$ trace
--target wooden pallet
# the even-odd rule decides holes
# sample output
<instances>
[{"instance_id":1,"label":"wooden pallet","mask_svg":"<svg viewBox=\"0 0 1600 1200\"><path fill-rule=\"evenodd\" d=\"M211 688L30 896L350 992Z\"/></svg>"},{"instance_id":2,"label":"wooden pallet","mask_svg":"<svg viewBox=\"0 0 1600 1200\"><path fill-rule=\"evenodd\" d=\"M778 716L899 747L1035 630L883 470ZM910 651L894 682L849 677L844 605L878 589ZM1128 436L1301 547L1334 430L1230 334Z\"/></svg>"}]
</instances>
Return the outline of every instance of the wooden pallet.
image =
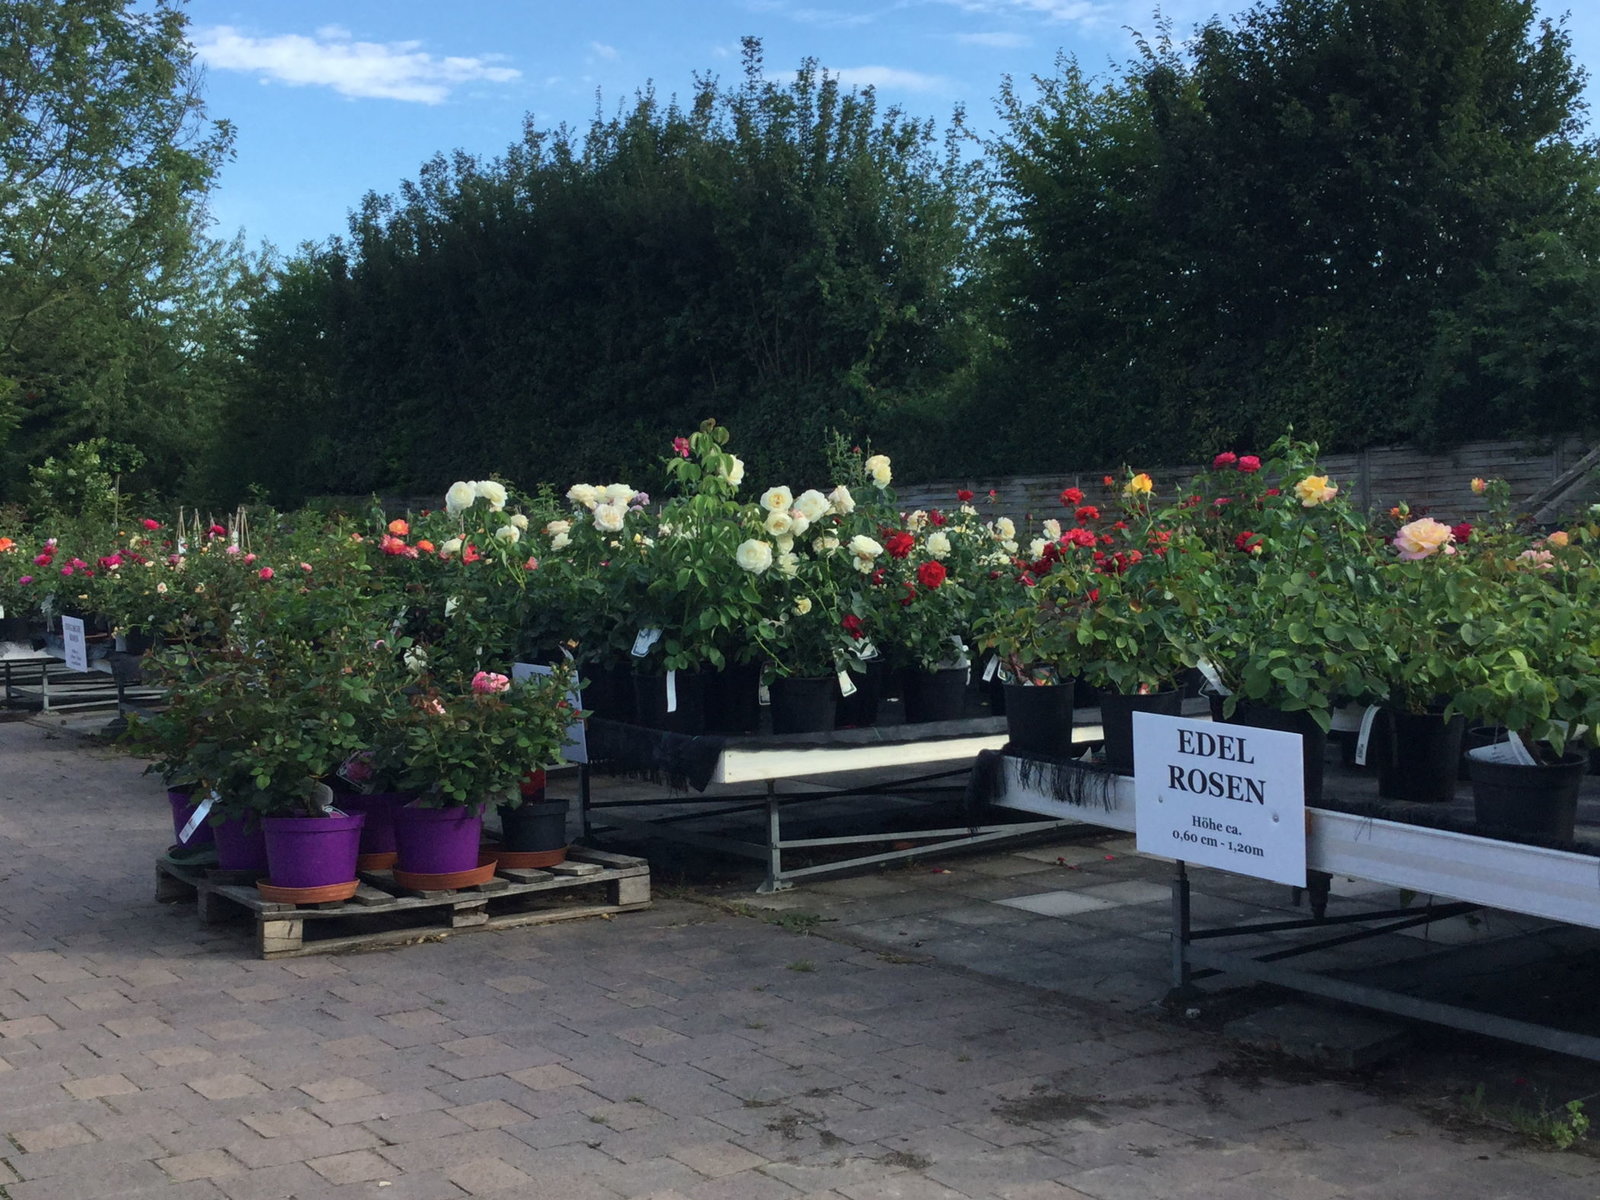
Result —
<instances>
[{"instance_id":1,"label":"wooden pallet","mask_svg":"<svg viewBox=\"0 0 1600 1200\"><path fill-rule=\"evenodd\" d=\"M156 901L164 903L195 899L199 920L208 924L254 915L257 953L267 959L356 950L436 939L460 931L500 929L637 910L650 906L649 864L644 859L574 846L566 863L544 869L500 869L494 878L477 887L445 892L420 892L399 887L390 872L361 872L361 886L351 900L312 905L281 904L263 900L250 876L175 862L165 856L157 858ZM604 903L592 894L604 886Z\"/></svg>"}]
</instances>

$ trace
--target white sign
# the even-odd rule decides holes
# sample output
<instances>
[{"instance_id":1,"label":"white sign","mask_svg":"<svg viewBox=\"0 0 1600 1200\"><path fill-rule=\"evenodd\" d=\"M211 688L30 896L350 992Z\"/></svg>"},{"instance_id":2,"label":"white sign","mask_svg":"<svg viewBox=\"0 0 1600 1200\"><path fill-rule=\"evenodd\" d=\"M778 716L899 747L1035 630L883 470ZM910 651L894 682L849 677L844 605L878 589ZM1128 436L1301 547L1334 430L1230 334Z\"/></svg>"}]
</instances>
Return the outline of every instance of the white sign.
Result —
<instances>
[{"instance_id":1,"label":"white sign","mask_svg":"<svg viewBox=\"0 0 1600 1200\"><path fill-rule=\"evenodd\" d=\"M566 743L562 750L563 758L570 763L587 763L586 730L583 720L573 720L566 732ZM551 675L555 671L552 666L540 664L513 663L512 672L514 680L521 681L536 675ZM568 701L574 711L582 711L581 692L575 688L568 695Z\"/></svg>"},{"instance_id":2,"label":"white sign","mask_svg":"<svg viewBox=\"0 0 1600 1200\"><path fill-rule=\"evenodd\" d=\"M64 657L68 666L76 672L89 672L89 664L84 621L79 618L64 616L61 619L64 641Z\"/></svg>"},{"instance_id":3,"label":"white sign","mask_svg":"<svg viewBox=\"0 0 1600 1200\"><path fill-rule=\"evenodd\" d=\"M1137 850L1146 853L1303 887L1306 883L1306 839L1302 740L1299 734L1137 712L1133 713Z\"/></svg>"}]
</instances>

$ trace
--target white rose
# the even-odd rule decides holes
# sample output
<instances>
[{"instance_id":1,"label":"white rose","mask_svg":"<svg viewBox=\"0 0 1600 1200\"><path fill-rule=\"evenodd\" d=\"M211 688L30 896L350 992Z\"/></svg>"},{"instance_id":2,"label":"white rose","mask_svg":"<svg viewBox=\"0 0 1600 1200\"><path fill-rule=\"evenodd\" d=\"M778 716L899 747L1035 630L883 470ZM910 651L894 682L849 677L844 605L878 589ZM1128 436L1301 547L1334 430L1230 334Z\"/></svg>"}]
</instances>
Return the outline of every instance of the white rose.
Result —
<instances>
[{"instance_id":1,"label":"white rose","mask_svg":"<svg viewBox=\"0 0 1600 1200\"><path fill-rule=\"evenodd\" d=\"M959 511L961 515L968 517L974 517L978 515L978 510L970 504L963 503L960 507Z\"/></svg>"},{"instance_id":2,"label":"white rose","mask_svg":"<svg viewBox=\"0 0 1600 1200\"><path fill-rule=\"evenodd\" d=\"M832 511L841 515L847 515L855 510L856 505L848 488L842 484L835 487L829 494L827 498Z\"/></svg>"},{"instance_id":3,"label":"white rose","mask_svg":"<svg viewBox=\"0 0 1600 1200\"><path fill-rule=\"evenodd\" d=\"M801 596L795 601L794 612L798 615L804 616L810 612L812 608L812 602L809 596Z\"/></svg>"},{"instance_id":4,"label":"white rose","mask_svg":"<svg viewBox=\"0 0 1600 1200\"><path fill-rule=\"evenodd\" d=\"M1048 519L1043 522L1043 530L1045 538L1050 541L1059 541L1062 535L1062 528L1059 520L1053 519Z\"/></svg>"},{"instance_id":5,"label":"white rose","mask_svg":"<svg viewBox=\"0 0 1600 1200\"><path fill-rule=\"evenodd\" d=\"M1000 517L994 522L993 527L994 534L997 540L1006 541L1014 539L1016 535L1014 522L1009 517Z\"/></svg>"},{"instance_id":6,"label":"white rose","mask_svg":"<svg viewBox=\"0 0 1600 1200\"><path fill-rule=\"evenodd\" d=\"M794 501L793 495L787 487L779 485L768 489L760 498L760 505L769 512L776 512L780 511L787 513L793 507Z\"/></svg>"},{"instance_id":7,"label":"white rose","mask_svg":"<svg viewBox=\"0 0 1600 1200\"><path fill-rule=\"evenodd\" d=\"M872 478L874 484L881 489L887 487L892 479L889 456L878 454L866 458L864 465L865 469Z\"/></svg>"},{"instance_id":8,"label":"white rose","mask_svg":"<svg viewBox=\"0 0 1600 1200\"><path fill-rule=\"evenodd\" d=\"M617 532L623 529L627 510L625 505L607 503L600 503L593 509L593 523L596 528L605 532Z\"/></svg>"},{"instance_id":9,"label":"white rose","mask_svg":"<svg viewBox=\"0 0 1600 1200\"><path fill-rule=\"evenodd\" d=\"M513 515L510 519L510 523L521 531L526 531L529 526L529 519L523 514L519 513Z\"/></svg>"},{"instance_id":10,"label":"white rose","mask_svg":"<svg viewBox=\"0 0 1600 1200\"><path fill-rule=\"evenodd\" d=\"M916 510L907 515L905 524L909 532L917 532L928 525L928 516L924 510Z\"/></svg>"},{"instance_id":11,"label":"white rose","mask_svg":"<svg viewBox=\"0 0 1600 1200\"><path fill-rule=\"evenodd\" d=\"M792 520L791 532L796 536L803 536L811 525L811 521L797 507L791 510L789 514Z\"/></svg>"},{"instance_id":12,"label":"white rose","mask_svg":"<svg viewBox=\"0 0 1600 1200\"><path fill-rule=\"evenodd\" d=\"M1030 543L1030 552L1029 557L1033 559L1037 559L1041 557L1047 544L1046 538L1033 538Z\"/></svg>"},{"instance_id":13,"label":"white rose","mask_svg":"<svg viewBox=\"0 0 1600 1200\"><path fill-rule=\"evenodd\" d=\"M789 512L784 510L769 511L763 523L765 530L770 534L776 536L791 535L794 526L794 522Z\"/></svg>"},{"instance_id":14,"label":"white rose","mask_svg":"<svg viewBox=\"0 0 1600 1200\"><path fill-rule=\"evenodd\" d=\"M570 521L562 519L550 521L545 527L543 531L546 535L553 537L569 534L572 526Z\"/></svg>"},{"instance_id":15,"label":"white rose","mask_svg":"<svg viewBox=\"0 0 1600 1200\"><path fill-rule=\"evenodd\" d=\"M1008 555L1016 555L1020 545L1013 539L1008 539L1001 542L1001 545Z\"/></svg>"},{"instance_id":16,"label":"white rose","mask_svg":"<svg viewBox=\"0 0 1600 1200\"><path fill-rule=\"evenodd\" d=\"M779 552L776 560L777 566L781 574L790 578L794 577L798 572L799 560L797 555L790 551Z\"/></svg>"},{"instance_id":17,"label":"white rose","mask_svg":"<svg viewBox=\"0 0 1600 1200\"><path fill-rule=\"evenodd\" d=\"M773 551L770 544L761 539L747 539L736 548L736 561L740 567L754 574L761 574L773 564Z\"/></svg>"},{"instance_id":18,"label":"white rose","mask_svg":"<svg viewBox=\"0 0 1600 1200\"><path fill-rule=\"evenodd\" d=\"M928 537L926 545L929 553L934 559L942 559L950 554L952 547L948 535L941 530L937 530Z\"/></svg>"},{"instance_id":19,"label":"white rose","mask_svg":"<svg viewBox=\"0 0 1600 1200\"><path fill-rule=\"evenodd\" d=\"M444 556L451 556L460 552L463 544L462 539L458 537L454 537L445 541L440 548L439 553Z\"/></svg>"},{"instance_id":20,"label":"white rose","mask_svg":"<svg viewBox=\"0 0 1600 1200\"><path fill-rule=\"evenodd\" d=\"M477 496L488 500L491 511L503 511L507 500L507 493L504 485L492 480L476 481L474 485Z\"/></svg>"},{"instance_id":21,"label":"white rose","mask_svg":"<svg viewBox=\"0 0 1600 1200\"><path fill-rule=\"evenodd\" d=\"M592 485L579 483L569 488L565 497L572 503L592 510L599 501L599 491Z\"/></svg>"},{"instance_id":22,"label":"white rose","mask_svg":"<svg viewBox=\"0 0 1600 1200\"><path fill-rule=\"evenodd\" d=\"M478 495L474 483L459 481L451 485L446 494L445 501L447 512L454 517L472 506Z\"/></svg>"},{"instance_id":23,"label":"white rose","mask_svg":"<svg viewBox=\"0 0 1600 1200\"><path fill-rule=\"evenodd\" d=\"M745 473L745 465L742 459L730 454L731 466L723 470L724 477L730 485L736 488L741 484Z\"/></svg>"},{"instance_id":24,"label":"white rose","mask_svg":"<svg viewBox=\"0 0 1600 1200\"><path fill-rule=\"evenodd\" d=\"M626 484L614 483L603 488L604 502L626 507L632 502L637 493Z\"/></svg>"},{"instance_id":25,"label":"white rose","mask_svg":"<svg viewBox=\"0 0 1600 1200\"><path fill-rule=\"evenodd\" d=\"M841 542L837 537L829 534L824 534L813 541L813 550L820 555L830 555L840 548Z\"/></svg>"},{"instance_id":26,"label":"white rose","mask_svg":"<svg viewBox=\"0 0 1600 1200\"><path fill-rule=\"evenodd\" d=\"M494 535L497 540L513 544L519 541L521 536L521 530L513 524L508 523L496 530Z\"/></svg>"},{"instance_id":27,"label":"white rose","mask_svg":"<svg viewBox=\"0 0 1600 1200\"><path fill-rule=\"evenodd\" d=\"M790 534L786 534L777 537L775 540L777 549L781 553L786 553L792 550L795 542L794 537Z\"/></svg>"},{"instance_id":28,"label":"white rose","mask_svg":"<svg viewBox=\"0 0 1600 1200\"><path fill-rule=\"evenodd\" d=\"M567 532L563 531L556 534L552 537L551 546L552 550L560 551L570 545L571 540L570 536Z\"/></svg>"},{"instance_id":29,"label":"white rose","mask_svg":"<svg viewBox=\"0 0 1600 1200\"><path fill-rule=\"evenodd\" d=\"M830 507L828 498L816 489L809 489L795 498L793 507L810 522L815 522L828 512Z\"/></svg>"},{"instance_id":30,"label":"white rose","mask_svg":"<svg viewBox=\"0 0 1600 1200\"><path fill-rule=\"evenodd\" d=\"M873 569L874 561L883 553L883 547L876 541L864 535L856 535L850 540L850 549L855 558L854 564L857 570L867 574Z\"/></svg>"}]
</instances>

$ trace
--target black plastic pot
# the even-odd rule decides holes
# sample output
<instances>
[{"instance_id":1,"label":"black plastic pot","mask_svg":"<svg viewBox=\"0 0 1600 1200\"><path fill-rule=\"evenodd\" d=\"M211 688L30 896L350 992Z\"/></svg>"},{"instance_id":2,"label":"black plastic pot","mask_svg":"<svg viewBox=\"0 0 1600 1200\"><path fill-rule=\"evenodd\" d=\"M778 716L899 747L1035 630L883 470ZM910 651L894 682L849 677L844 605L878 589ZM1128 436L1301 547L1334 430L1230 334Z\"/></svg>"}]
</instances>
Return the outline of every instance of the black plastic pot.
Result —
<instances>
[{"instance_id":1,"label":"black plastic pot","mask_svg":"<svg viewBox=\"0 0 1600 1200\"><path fill-rule=\"evenodd\" d=\"M637 722L645 727L691 736L705 733L704 676L694 671L680 671L675 674L676 709L669 712L667 701L667 674L634 673L633 680Z\"/></svg>"},{"instance_id":2,"label":"black plastic pot","mask_svg":"<svg viewBox=\"0 0 1600 1200\"><path fill-rule=\"evenodd\" d=\"M813 733L832 730L835 724L838 684L835 676L805 678L791 677L774 679L770 687L773 734Z\"/></svg>"},{"instance_id":3,"label":"black plastic pot","mask_svg":"<svg viewBox=\"0 0 1600 1200\"><path fill-rule=\"evenodd\" d=\"M1477 757L1469 757L1476 821L1484 831L1571 840L1574 834L1578 793L1588 766L1587 755L1569 751L1558 763L1529 765L1485 761Z\"/></svg>"},{"instance_id":4,"label":"black plastic pot","mask_svg":"<svg viewBox=\"0 0 1600 1200\"><path fill-rule=\"evenodd\" d=\"M1110 769L1123 773L1132 773L1134 766L1133 715L1136 711L1171 716L1181 715L1183 693L1177 689L1163 692L1127 695L1103 691L1100 696L1101 723L1105 742L1105 762Z\"/></svg>"},{"instance_id":5,"label":"black plastic pot","mask_svg":"<svg viewBox=\"0 0 1600 1200\"><path fill-rule=\"evenodd\" d=\"M561 799L552 801L526 802L514 807L501 806L498 810L502 829L501 847L505 850L518 853L554 851L568 846L567 827L568 800Z\"/></svg>"},{"instance_id":6,"label":"black plastic pot","mask_svg":"<svg viewBox=\"0 0 1600 1200\"><path fill-rule=\"evenodd\" d=\"M1458 781L1465 782L1470 780L1470 754L1472 750L1506 740L1506 734L1502 727L1494 726L1469 726L1463 737L1457 773Z\"/></svg>"},{"instance_id":7,"label":"black plastic pot","mask_svg":"<svg viewBox=\"0 0 1600 1200\"><path fill-rule=\"evenodd\" d=\"M904 701L906 722L911 723L958 720L964 717L968 667L955 667L934 671L908 670L902 673L902 693Z\"/></svg>"},{"instance_id":8,"label":"black plastic pot","mask_svg":"<svg viewBox=\"0 0 1600 1200\"><path fill-rule=\"evenodd\" d=\"M1075 680L1069 678L1052 685L1039 686L1004 684L1006 695L1005 713L1011 748L1020 752L1053 757L1067 757L1072 749Z\"/></svg>"},{"instance_id":9,"label":"black plastic pot","mask_svg":"<svg viewBox=\"0 0 1600 1200\"><path fill-rule=\"evenodd\" d=\"M870 727L878 722L879 708L885 691L889 673L885 660L880 657L862 662L863 671L850 673L856 689L852 695L840 698L836 703L835 728Z\"/></svg>"},{"instance_id":10,"label":"black plastic pot","mask_svg":"<svg viewBox=\"0 0 1600 1200\"><path fill-rule=\"evenodd\" d=\"M1382 798L1413 802L1448 803L1454 799L1462 742L1466 729L1465 716L1456 715L1446 722L1439 713L1416 714L1385 709L1377 718L1376 756L1369 755L1369 762L1375 759L1379 780L1379 794Z\"/></svg>"},{"instance_id":11,"label":"black plastic pot","mask_svg":"<svg viewBox=\"0 0 1600 1200\"><path fill-rule=\"evenodd\" d=\"M759 702L760 664L752 663L730 664L720 671L708 671L704 676L705 701L705 728L708 733L743 734L756 732L760 724L760 706Z\"/></svg>"}]
</instances>

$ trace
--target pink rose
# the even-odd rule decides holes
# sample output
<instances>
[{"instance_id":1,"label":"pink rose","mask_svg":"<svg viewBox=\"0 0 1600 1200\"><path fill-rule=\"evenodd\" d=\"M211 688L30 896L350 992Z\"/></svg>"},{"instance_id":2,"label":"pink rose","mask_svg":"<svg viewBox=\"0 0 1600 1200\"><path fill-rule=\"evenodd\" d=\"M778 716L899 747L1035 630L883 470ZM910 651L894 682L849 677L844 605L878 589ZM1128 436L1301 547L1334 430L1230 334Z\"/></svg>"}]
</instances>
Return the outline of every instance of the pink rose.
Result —
<instances>
[{"instance_id":1,"label":"pink rose","mask_svg":"<svg viewBox=\"0 0 1600 1200\"><path fill-rule=\"evenodd\" d=\"M1258 472L1261 468L1261 459L1257 456L1250 455L1240 456L1238 463L1238 470L1242 473L1251 473Z\"/></svg>"},{"instance_id":2,"label":"pink rose","mask_svg":"<svg viewBox=\"0 0 1600 1200\"><path fill-rule=\"evenodd\" d=\"M258 573L258 577L263 580L269 580L273 578L274 572L271 567L263 567Z\"/></svg>"},{"instance_id":3,"label":"pink rose","mask_svg":"<svg viewBox=\"0 0 1600 1200\"><path fill-rule=\"evenodd\" d=\"M509 678L503 674L481 671L474 676L471 684L473 692L481 694L489 694L501 692L509 689L511 682Z\"/></svg>"},{"instance_id":4,"label":"pink rose","mask_svg":"<svg viewBox=\"0 0 1600 1200\"><path fill-rule=\"evenodd\" d=\"M680 436L673 439L673 448L676 454L685 459L690 457L691 449L690 444L688 439Z\"/></svg>"},{"instance_id":5,"label":"pink rose","mask_svg":"<svg viewBox=\"0 0 1600 1200\"><path fill-rule=\"evenodd\" d=\"M1220 469L1237 464L1239 460L1237 454L1230 451L1217 454L1213 461L1213 469Z\"/></svg>"}]
</instances>

